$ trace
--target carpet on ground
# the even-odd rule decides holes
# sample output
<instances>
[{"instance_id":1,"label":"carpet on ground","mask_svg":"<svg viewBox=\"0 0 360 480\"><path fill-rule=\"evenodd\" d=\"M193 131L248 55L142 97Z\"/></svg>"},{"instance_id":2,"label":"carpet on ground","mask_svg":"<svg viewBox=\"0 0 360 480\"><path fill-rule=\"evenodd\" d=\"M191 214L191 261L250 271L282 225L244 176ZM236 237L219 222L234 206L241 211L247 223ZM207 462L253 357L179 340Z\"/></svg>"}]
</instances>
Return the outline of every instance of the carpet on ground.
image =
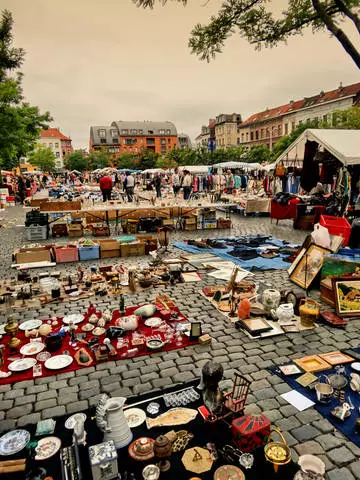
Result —
<instances>
[{"instance_id":1,"label":"carpet on ground","mask_svg":"<svg viewBox=\"0 0 360 480\"><path fill-rule=\"evenodd\" d=\"M245 269L252 270L287 269L291 263L284 261L285 258L289 257L289 253L284 254L280 252L279 257L273 258L264 258L258 255L264 251L264 247L276 247L283 248L288 247L290 248L294 246L282 240L270 237L259 247L246 246L247 251L252 252L257 256L249 260L244 260L230 254L234 249L234 245L227 245L226 248L208 248L210 249L199 248L186 242L174 242L172 245L189 253L212 253L224 260L231 261ZM214 240L221 241L234 241L247 238L257 238L256 237L214 238Z\"/></svg>"},{"instance_id":2,"label":"carpet on ground","mask_svg":"<svg viewBox=\"0 0 360 480\"><path fill-rule=\"evenodd\" d=\"M165 351L178 349L197 344L197 342L190 341L188 337L184 335L177 334L176 329L183 324L188 324L189 321L176 307L172 309L178 313L178 320L169 322L165 320L164 314L161 310L162 306L160 305L154 316L161 318L168 327L167 331L159 327L152 328L145 325L145 319L139 319L139 325L134 336L132 331L126 332L125 336L118 339L124 345L120 346L117 339L112 339L111 343L117 351L116 356L108 358L102 362L96 361L94 356L86 342L95 337L89 332L82 332L81 327L86 324L89 317L89 314L84 314L84 320L77 325L77 334L83 334L85 338L77 344L75 348L69 344L70 337L66 333L63 339L61 348L50 355L53 357L57 355L67 354L74 358L74 356L79 348L84 347L93 360L90 365L80 366L74 359L68 367L55 370L50 370L45 367L45 364L38 361L42 368L42 373L38 376L33 376L33 367L21 372L13 373L8 377L4 378L0 378L0 385L9 384L31 379L45 377L76 370L108 361L121 360L129 358L147 355L154 353L146 347L145 343L149 338L157 337L168 341L160 351ZM25 331L18 330L17 337L22 341L17 350L12 350L6 346L3 352L5 360L1 371L6 372L9 364L14 360L21 357L19 350L22 346L31 340L25 336ZM119 314L119 310L114 310L112 320L105 328L116 325L116 320L124 316ZM138 306L126 308L125 316L132 315ZM52 331L58 331L63 326L60 318L58 319L59 325ZM4 335L3 342L6 345L10 339L10 335ZM103 344L105 337L105 333L99 337L99 344ZM138 344L139 337L143 338L144 344ZM29 358L36 358L35 354ZM170 328L173 332L173 335L170 334ZM127 350L132 350L130 355ZM47 323L45 319L43 323Z\"/></svg>"},{"instance_id":3,"label":"carpet on ground","mask_svg":"<svg viewBox=\"0 0 360 480\"><path fill-rule=\"evenodd\" d=\"M302 374L294 375L283 375L281 371L276 367L270 367L269 370L272 373L277 375L281 378L292 388L314 402L316 410L320 412L336 429L340 431L350 440L360 447L360 435L355 432L355 424L356 420L359 416L360 400L360 394L351 390L349 378L350 373L356 373L352 369L350 365L345 365L346 375L349 384L344 388L345 396L345 401L349 403L349 398L354 408L350 410L350 415L346 420L342 421L334 417L330 412L337 406L341 406L342 404L339 399L339 395L336 399L333 395L329 404L322 404L317 402L316 394L315 390L311 390L303 387L295 380ZM313 374L318 378L336 373L335 367L331 369ZM360 353L360 348L353 350ZM324 383L324 377L320 380Z\"/></svg>"},{"instance_id":4,"label":"carpet on ground","mask_svg":"<svg viewBox=\"0 0 360 480\"><path fill-rule=\"evenodd\" d=\"M227 444L232 444L231 437L231 430L226 422L220 421L213 424L204 422L199 412L197 417L188 424L171 427L154 427L148 430L145 423L132 429L134 440L141 437L148 437L155 438L172 430L179 431L184 429L195 435L186 448L198 447L205 448L208 443L214 443L218 449ZM265 460L263 446L254 452L255 459L253 467L249 470L242 468L247 480L291 480L299 468L292 460L289 464L280 467L276 474L272 464ZM102 442L103 435L98 428L94 419L95 407L84 411L87 416L85 427L87 434L87 446L79 446L80 460L84 479L92 478L89 465L88 447ZM173 393L184 388L195 387L199 384L199 379L187 383L170 387L161 391L151 392L127 399L128 407L142 408L146 413L146 408L152 400L160 404L160 414L167 410L162 395L166 393ZM128 479L130 472L134 474L136 479L142 478L142 469L148 464L158 463L158 459L154 458L145 462L132 460L128 454L128 447L117 450L119 471L124 479L124 472L128 471ZM173 453L169 459L171 463L170 470L161 474L161 479L185 479L198 476L186 470L181 461L184 451ZM60 438L62 442L62 448L72 445L72 430L63 427L68 416L55 417L56 425L54 435ZM58 479L61 471L59 453L51 458L40 462L29 461L29 469L35 464L46 469L48 474ZM201 474L201 480L212 480L216 469L221 465L230 463L220 458L214 462L210 471ZM24 458L24 450L14 455L2 458L2 460L12 460ZM202 399L198 401L187 405L186 408L196 409L202 405ZM31 440L34 440L35 424L23 427L31 433ZM158 415L151 415L147 413L147 417L155 417Z\"/></svg>"}]
</instances>

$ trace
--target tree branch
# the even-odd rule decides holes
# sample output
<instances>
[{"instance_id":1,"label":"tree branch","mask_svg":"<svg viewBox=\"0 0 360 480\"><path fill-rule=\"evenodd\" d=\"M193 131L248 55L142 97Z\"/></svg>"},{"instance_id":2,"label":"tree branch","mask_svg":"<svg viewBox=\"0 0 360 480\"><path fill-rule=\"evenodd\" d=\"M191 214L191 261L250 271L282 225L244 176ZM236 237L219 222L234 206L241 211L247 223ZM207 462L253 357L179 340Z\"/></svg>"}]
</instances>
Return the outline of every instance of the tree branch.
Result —
<instances>
[{"instance_id":1,"label":"tree branch","mask_svg":"<svg viewBox=\"0 0 360 480\"><path fill-rule=\"evenodd\" d=\"M329 31L336 37L341 44L345 50L351 57L356 65L360 70L360 54L349 38L335 23L332 18L328 15L324 6L319 0L311 0L314 8L316 12L317 12Z\"/></svg>"},{"instance_id":2,"label":"tree branch","mask_svg":"<svg viewBox=\"0 0 360 480\"><path fill-rule=\"evenodd\" d=\"M351 19L355 25L359 33L360 33L360 19L356 13L352 11L350 7L342 0L334 0L334 2L338 7L340 11L344 13L347 17Z\"/></svg>"}]
</instances>

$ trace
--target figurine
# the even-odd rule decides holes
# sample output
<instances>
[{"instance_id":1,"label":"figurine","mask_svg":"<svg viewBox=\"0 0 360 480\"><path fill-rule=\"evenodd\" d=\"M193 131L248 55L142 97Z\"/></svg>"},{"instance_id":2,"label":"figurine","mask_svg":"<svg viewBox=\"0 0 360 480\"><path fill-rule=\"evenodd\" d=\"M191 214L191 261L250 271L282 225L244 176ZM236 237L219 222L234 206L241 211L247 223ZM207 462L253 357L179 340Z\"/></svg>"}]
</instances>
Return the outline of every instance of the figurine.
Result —
<instances>
[{"instance_id":1,"label":"figurine","mask_svg":"<svg viewBox=\"0 0 360 480\"><path fill-rule=\"evenodd\" d=\"M84 428L84 419L79 417L76 417L73 434L73 443L76 445L86 445L86 432Z\"/></svg>"},{"instance_id":2,"label":"figurine","mask_svg":"<svg viewBox=\"0 0 360 480\"><path fill-rule=\"evenodd\" d=\"M201 380L200 384L198 388L203 391L203 399L205 406L209 409L211 416L211 420L215 419L216 416L221 412L222 408L223 400L223 396L219 388L219 383L222 379L223 375L223 366L215 362L208 361L202 368L201 376Z\"/></svg>"}]
</instances>

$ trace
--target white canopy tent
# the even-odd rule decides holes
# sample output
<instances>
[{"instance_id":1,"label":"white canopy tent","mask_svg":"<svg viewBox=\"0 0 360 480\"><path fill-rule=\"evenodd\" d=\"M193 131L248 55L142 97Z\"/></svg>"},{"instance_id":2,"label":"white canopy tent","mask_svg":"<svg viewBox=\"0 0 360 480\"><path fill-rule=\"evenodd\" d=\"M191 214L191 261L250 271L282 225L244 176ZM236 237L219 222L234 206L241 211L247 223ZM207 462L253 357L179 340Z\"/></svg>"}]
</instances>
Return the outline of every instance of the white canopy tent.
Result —
<instances>
[{"instance_id":1,"label":"white canopy tent","mask_svg":"<svg viewBox=\"0 0 360 480\"><path fill-rule=\"evenodd\" d=\"M239 162L234 161L230 161L228 162L224 162L212 165L212 167L217 168L221 168L224 170L231 169L248 170L246 171L253 170L257 170L261 169L261 165L259 163Z\"/></svg>"},{"instance_id":2,"label":"white canopy tent","mask_svg":"<svg viewBox=\"0 0 360 480\"><path fill-rule=\"evenodd\" d=\"M198 174L207 174L209 170L210 167L206 165L192 165L190 166L179 166L179 171L183 171L186 170L195 175Z\"/></svg>"},{"instance_id":3,"label":"white canopy tent","mask_svg":"<svg viewBox=\"0 0 360 480\"><path fill-rule=\"evenodd\" d=\"M282 161L285 165L290 164L295 164L303 161L304 157L305 145L308 140L317 142L320 149L324 149L331 153L336 158L345 165L351 165L360 164L360 130L326 129L307 129L277 158L275 165Z\"/></svg>"}]
</instances>

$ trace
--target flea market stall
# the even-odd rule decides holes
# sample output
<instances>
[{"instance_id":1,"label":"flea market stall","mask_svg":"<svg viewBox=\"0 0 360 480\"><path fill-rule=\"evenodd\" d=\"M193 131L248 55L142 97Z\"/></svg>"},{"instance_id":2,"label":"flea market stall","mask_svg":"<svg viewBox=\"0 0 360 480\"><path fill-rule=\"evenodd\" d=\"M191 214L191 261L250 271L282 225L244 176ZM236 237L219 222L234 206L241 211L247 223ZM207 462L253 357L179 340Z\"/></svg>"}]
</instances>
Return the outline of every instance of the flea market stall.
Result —
<instances>
[{"instance_id":1,"label":"flea market stall","mask_svg":"<svg viewBox=\"0 0 360 480\"><path fill-rule=\"evenodd\" d=\"M360 157L360 130L308 129L299 136L275 162L271 188L274 195L271 205L271 218L278 220L285 219L294 219L294 228L307 229L312 229L313 225L319 221L321 215L343 216L349 211L354 211L353 205L358 195L358 189Z\"/></svg>"}]
</instances>

